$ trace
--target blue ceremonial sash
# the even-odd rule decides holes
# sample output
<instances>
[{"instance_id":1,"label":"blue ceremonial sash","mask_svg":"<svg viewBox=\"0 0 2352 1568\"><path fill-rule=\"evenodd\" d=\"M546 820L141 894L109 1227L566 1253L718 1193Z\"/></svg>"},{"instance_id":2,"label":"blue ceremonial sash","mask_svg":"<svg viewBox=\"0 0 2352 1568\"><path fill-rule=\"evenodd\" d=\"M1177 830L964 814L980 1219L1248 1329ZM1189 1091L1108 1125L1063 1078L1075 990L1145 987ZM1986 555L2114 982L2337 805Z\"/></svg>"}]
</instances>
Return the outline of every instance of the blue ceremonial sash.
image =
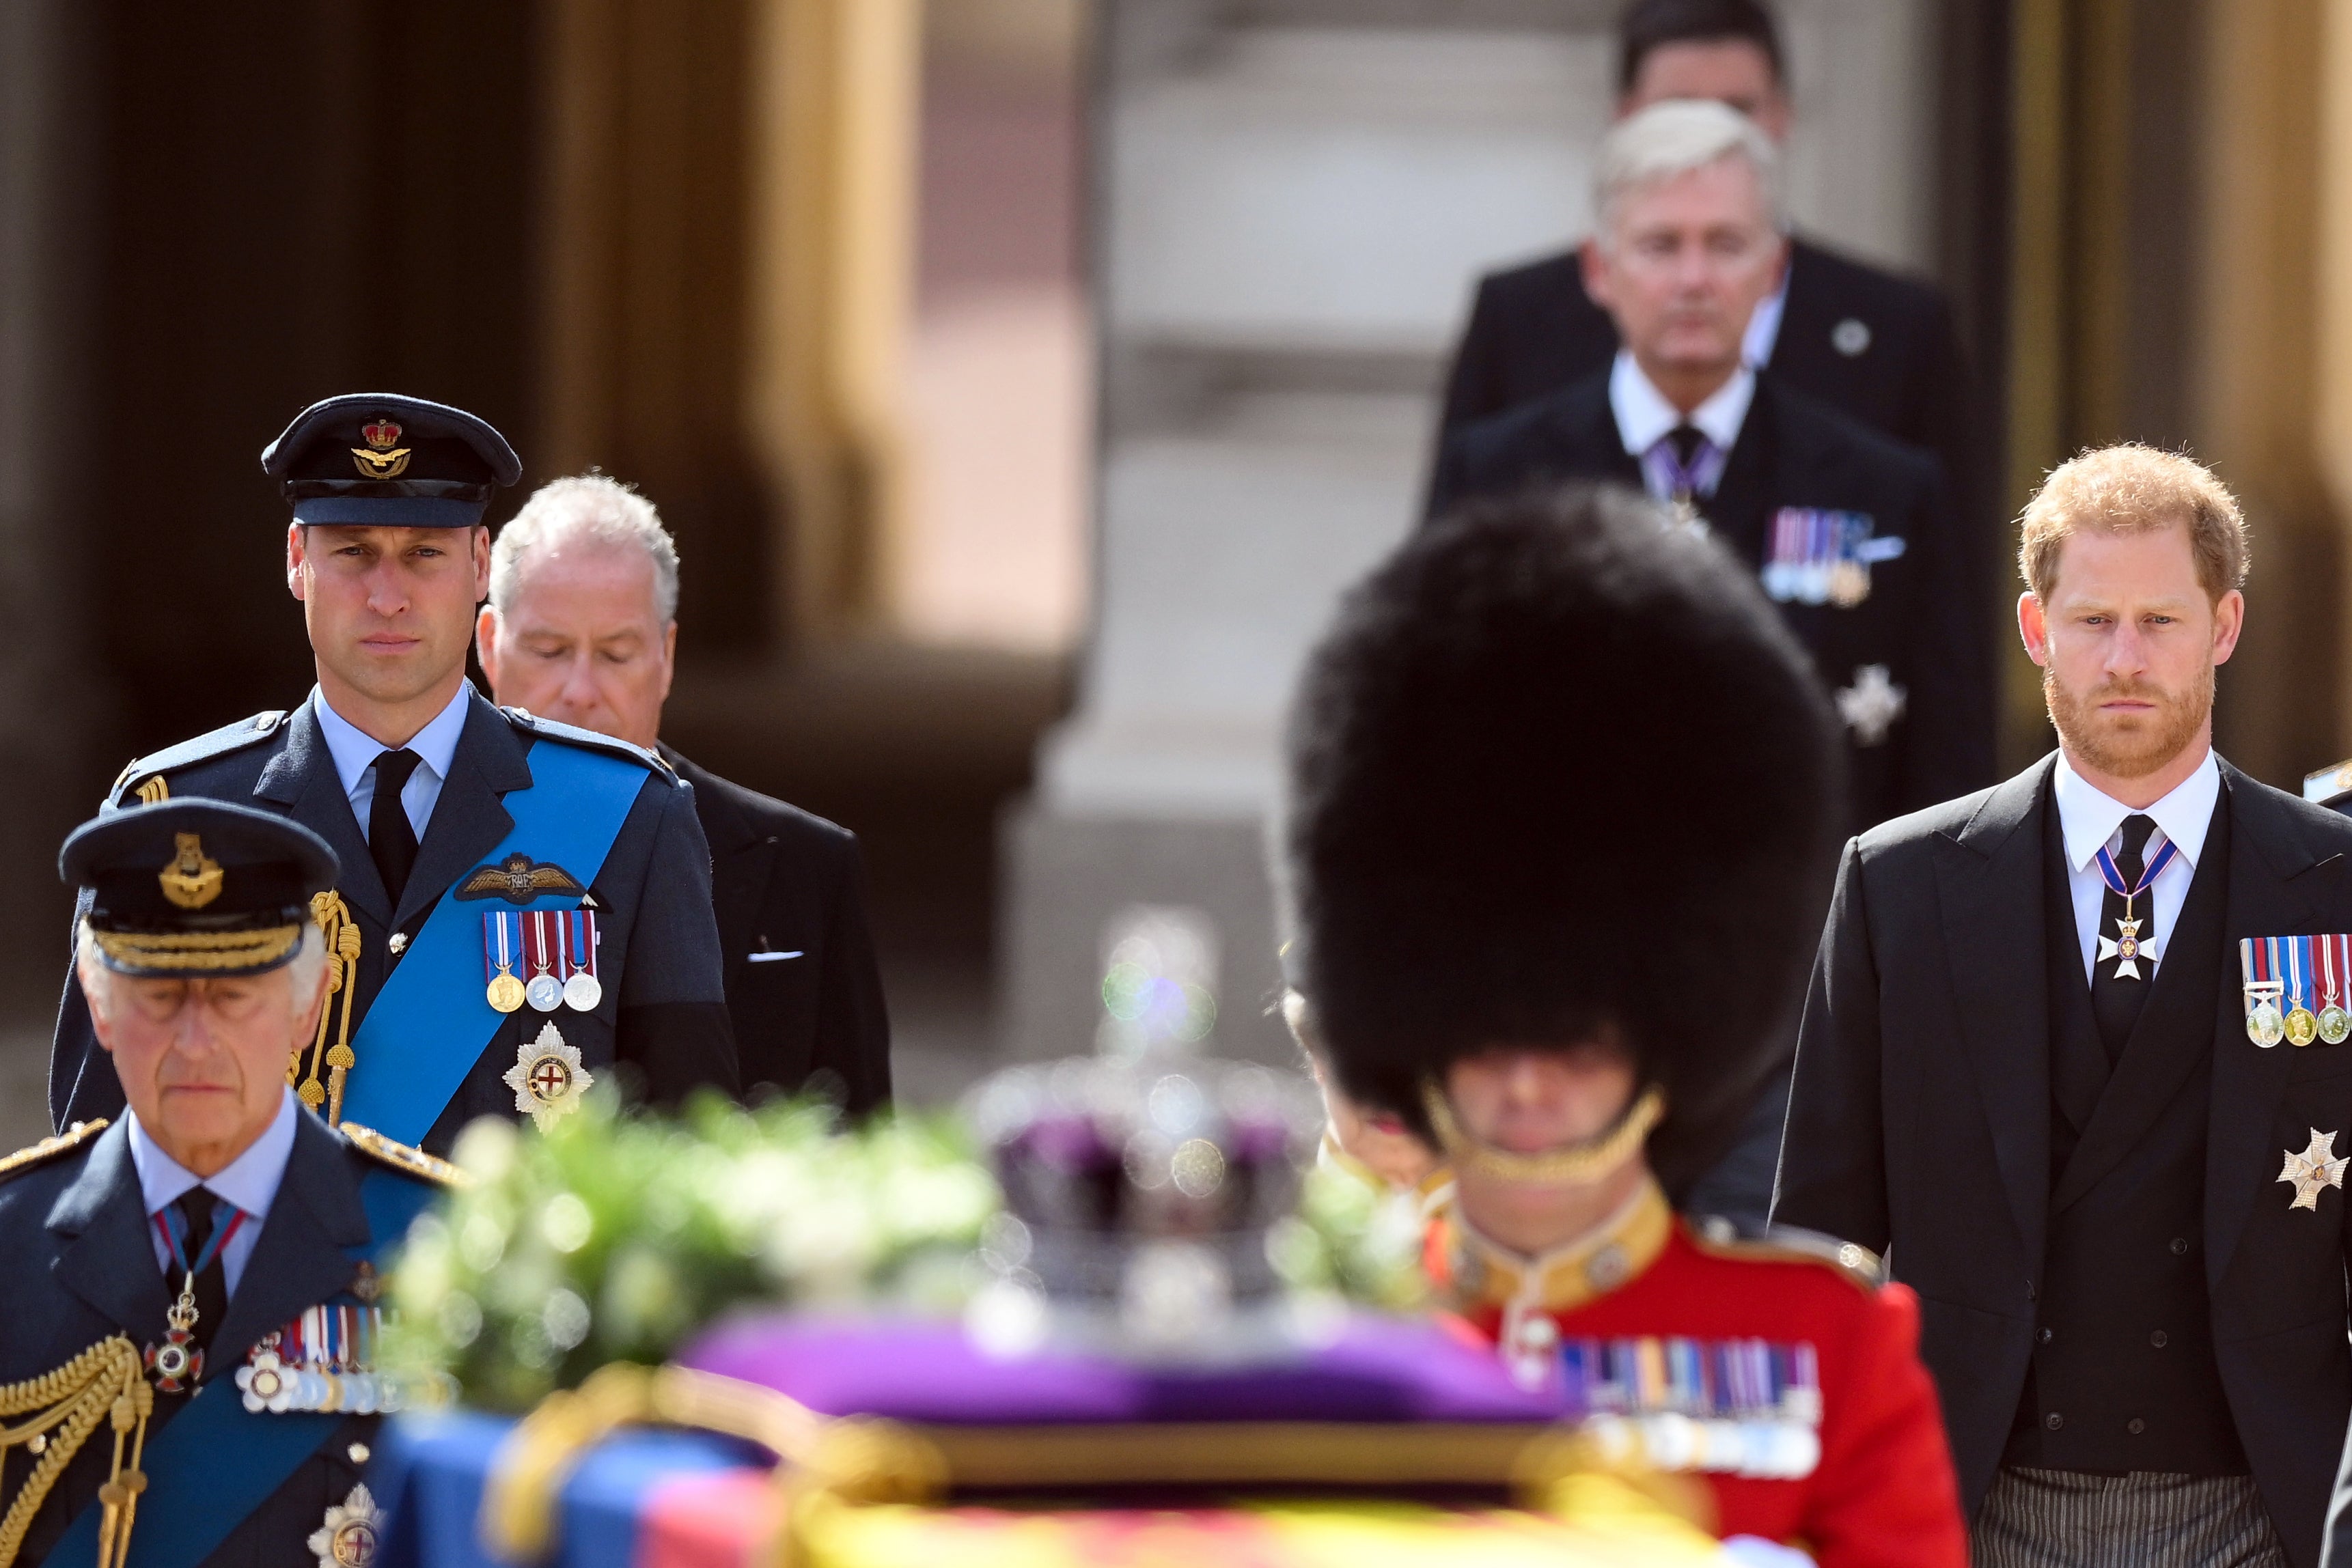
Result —
<instances>
[{"instance_id":1,"label":"blue ceremonial sash","mask_svg":"<svg viewBox=\"0 0 2352 1568\"><path fill-rule=\"evenodd\" d=\"M467 1076L506 1016L491 1008L485 994L480 908L454 897L454 888L444 895L369 1008L352 1044L354 1057L341 1109L343 1118L410 1145L420 1144ZM584 886L592 885L647 776L645 766L583 747L541 740L529 753L533 784L502 798L513 828L483 859L490 864L516 852L565 868ZM551 894L520 908L575 907L577 902Z\"/></svg>"},{"instance_id":2,"label":"blue ceremonial sash","mask_svg":"<svg viewBox=\"0 0 2352 1568\"><path fill-rule=\"evenodd\" d=\"M137 1501L126 1568L194 1568L329 1440L348 1413L255 1413L245 1410L232 1364L226 1364L167 1425L150 1434L140 1466L149 1482ZM409 1224L436 1196L429 1183L380 1170L362 1177L360 1193L372 1235L365 1245L346 1249L353 1260L381 1263L383 1254L404 1240ZM95 1568L103 1507L94 1497L74 1519L47 1562L58 1568ZM92 1448L113 1441L103 1424L89 1439Z\"/></svg>"},{"instance_id":3,"label":"blue ceremonial sash","mask_svg":"<svg viewBox=\"0 0 2352 1568\"><path fill-rule=\"evenodd\" d=\"M246 1412L232 1375L226 1371L202 1386L184 1409L147 1442L141 1468L149 1480L138 1500L126 1568L194 1568L328 1440L344 1416L337 1414L256 1414ZM94 1498L77 1516L47 1562L59 1568L95 1568L102 1508ZM90 1445L111 1444L111 1434L103 1427L90 1437Z\"/></svg>"}]
</instances>

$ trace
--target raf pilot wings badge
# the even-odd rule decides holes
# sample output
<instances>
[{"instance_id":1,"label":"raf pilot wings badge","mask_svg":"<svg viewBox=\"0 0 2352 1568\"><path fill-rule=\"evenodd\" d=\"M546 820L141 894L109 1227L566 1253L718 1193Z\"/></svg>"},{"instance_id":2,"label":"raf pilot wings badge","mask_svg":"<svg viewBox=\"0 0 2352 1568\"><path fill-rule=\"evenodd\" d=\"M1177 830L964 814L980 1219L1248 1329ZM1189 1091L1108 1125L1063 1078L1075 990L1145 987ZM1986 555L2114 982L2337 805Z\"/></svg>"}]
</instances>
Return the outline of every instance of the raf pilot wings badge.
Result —
<instances>
[{"instance_id":1,"label":"raf pilot wings badge","mask_svg":"<svg viewBox=\"0 0 2352 1568\"><path fill-rule=\"evenodd\" d=\"M511 853L497 865L485 864L474 870L457 889L456 896L462 901L500 897L520 907L545 895L584 895L586 890L575 877L553 862L534 862L527 854Z\"/></svg>"}]
</instances>

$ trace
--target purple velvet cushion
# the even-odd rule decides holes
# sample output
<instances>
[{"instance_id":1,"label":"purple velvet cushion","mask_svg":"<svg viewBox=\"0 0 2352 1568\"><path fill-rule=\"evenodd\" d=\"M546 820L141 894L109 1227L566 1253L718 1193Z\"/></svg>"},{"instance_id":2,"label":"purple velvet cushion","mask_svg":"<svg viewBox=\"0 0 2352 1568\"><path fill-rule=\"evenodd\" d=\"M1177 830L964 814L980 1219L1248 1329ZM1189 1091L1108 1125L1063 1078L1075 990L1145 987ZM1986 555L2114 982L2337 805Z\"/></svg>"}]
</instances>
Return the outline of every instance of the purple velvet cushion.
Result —
<instances>
[{"instance_id":1,"label":"purple velvet cushion","mask_svg":"<svg viewBox=\"0 0 2352 1568\"><path fill-rule=\"evenodd\" d=\"M1558 1395L1531 1396L1513 1386L1494 1354L1464 1343L1428 1322L1353 1318L1336 1343L1285 1361L1215 1367L1154 1365L1050 1350L1019 1359L995 1359L974 1347L956 1323L827 1321L778 1316L738 1320L712 1330L678 1359L691 1367L774 1388L825 1416L871 1415L925 1425L1003 1425L1176 1421L1522 1422L1556 1420L1563 1412Z\"/></svg>"}]
</instances>

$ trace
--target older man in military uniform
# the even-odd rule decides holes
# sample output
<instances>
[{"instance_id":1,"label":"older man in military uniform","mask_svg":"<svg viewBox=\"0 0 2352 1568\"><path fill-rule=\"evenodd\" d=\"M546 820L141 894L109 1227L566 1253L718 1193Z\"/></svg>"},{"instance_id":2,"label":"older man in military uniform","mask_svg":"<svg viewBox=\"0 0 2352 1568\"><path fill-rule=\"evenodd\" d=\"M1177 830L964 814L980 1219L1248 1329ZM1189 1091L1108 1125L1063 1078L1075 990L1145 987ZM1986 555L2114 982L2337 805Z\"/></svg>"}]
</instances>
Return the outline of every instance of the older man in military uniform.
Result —
<instances>
[{"instance_id":1,"label":"older man in military uniform","mask_svg":"<svg viewBox=\"0 0 2352 1568\"><path fill-rule=\"evenodd\" d=\"M284 1076L289 1055L309 1047L330 995L327 939L311 917L311 900L336 883L338 859L319 835L271 810L188 799L107 812L68 839L61 869L83 892L76 982L122 1111L118 1119L88 1121L0 1162L0 1252L11 1264L0 1294L0 1489L22 1544L0 1532L0 1561L111 1568L135 1545L142 1566L365 1564L380 1518L361 1476L383 1414L403 1404L404 1388L373 1368L381 1255L454 1171L352 1122L335 1131L307 1113Z\"/></svg>"},{"instance_id":2,"label":"older man in military uniform","mask_svg":"<svg viewBox=\"0 0 2352 1568\"><path fill-rule=\"evenodd\" d=\"M480 521L494 488L520 478L520 461L492 426L464 411L394 394L333 397L303 412L262 458L294 509L287 541L289 589L303 605L319 684L291 713L268 712L131 763L103 808L196 795L246 802L292 817L336 848L343 873L315 908L334 971L331 1007L291 1074L299 1094L331 1124L346 1116L438 1152L476 1115L529 1113L543 1126L573 1111L586 1089L619 1070L658 1102L706 1084L733 1093L738 1082L711 907L709 851L688 791L659 758L628 744L489 705L467 682L464 664L476 607L487 592L490 538ZM123 1096L103 1063L79 990L68 988L58 1020L49 1084L55 1124L116 1113Z\"/></svg>"}]
</instances>

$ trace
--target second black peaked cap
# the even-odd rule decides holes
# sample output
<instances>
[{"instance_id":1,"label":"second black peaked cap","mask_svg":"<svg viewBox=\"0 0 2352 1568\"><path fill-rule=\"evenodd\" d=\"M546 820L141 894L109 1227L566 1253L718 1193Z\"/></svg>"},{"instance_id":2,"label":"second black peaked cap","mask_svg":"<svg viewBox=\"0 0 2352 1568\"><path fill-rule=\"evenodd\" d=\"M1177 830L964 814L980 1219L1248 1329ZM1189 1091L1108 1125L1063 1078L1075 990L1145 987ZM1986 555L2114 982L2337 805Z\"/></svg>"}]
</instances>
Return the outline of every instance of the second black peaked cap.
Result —
<instances>
[{"instance_id":1,"label":"second black peaked cap","mask_svg":"<svg viewBox=\"0 0 2352 1568\"><path fill-rule=\"evenodd\" d=\"M309 406L261 454L262 467L280 486L299 523L325 525L460 528L479 524L495 487L515 485L522 475L520 459L501 434L485 420L455 407L396 393L362 393L331 397Z\"/></svg>"},{"instance_id":2,"label":"second black peaked cap","mask_svg":"<svg viewBox=\"0 0 2352 1568\"><path fill-rule=\"evenodd\" d=\"M340 866L333 850L315 831L276 813L232 803L190 797L109 812L74 830L60 851L62 879L91 894L87 918L100 958L106 967L126 974L155 976L252 974L276 967L293 956L314 895L334 884Z\"/></svg>"}]
</instances>

